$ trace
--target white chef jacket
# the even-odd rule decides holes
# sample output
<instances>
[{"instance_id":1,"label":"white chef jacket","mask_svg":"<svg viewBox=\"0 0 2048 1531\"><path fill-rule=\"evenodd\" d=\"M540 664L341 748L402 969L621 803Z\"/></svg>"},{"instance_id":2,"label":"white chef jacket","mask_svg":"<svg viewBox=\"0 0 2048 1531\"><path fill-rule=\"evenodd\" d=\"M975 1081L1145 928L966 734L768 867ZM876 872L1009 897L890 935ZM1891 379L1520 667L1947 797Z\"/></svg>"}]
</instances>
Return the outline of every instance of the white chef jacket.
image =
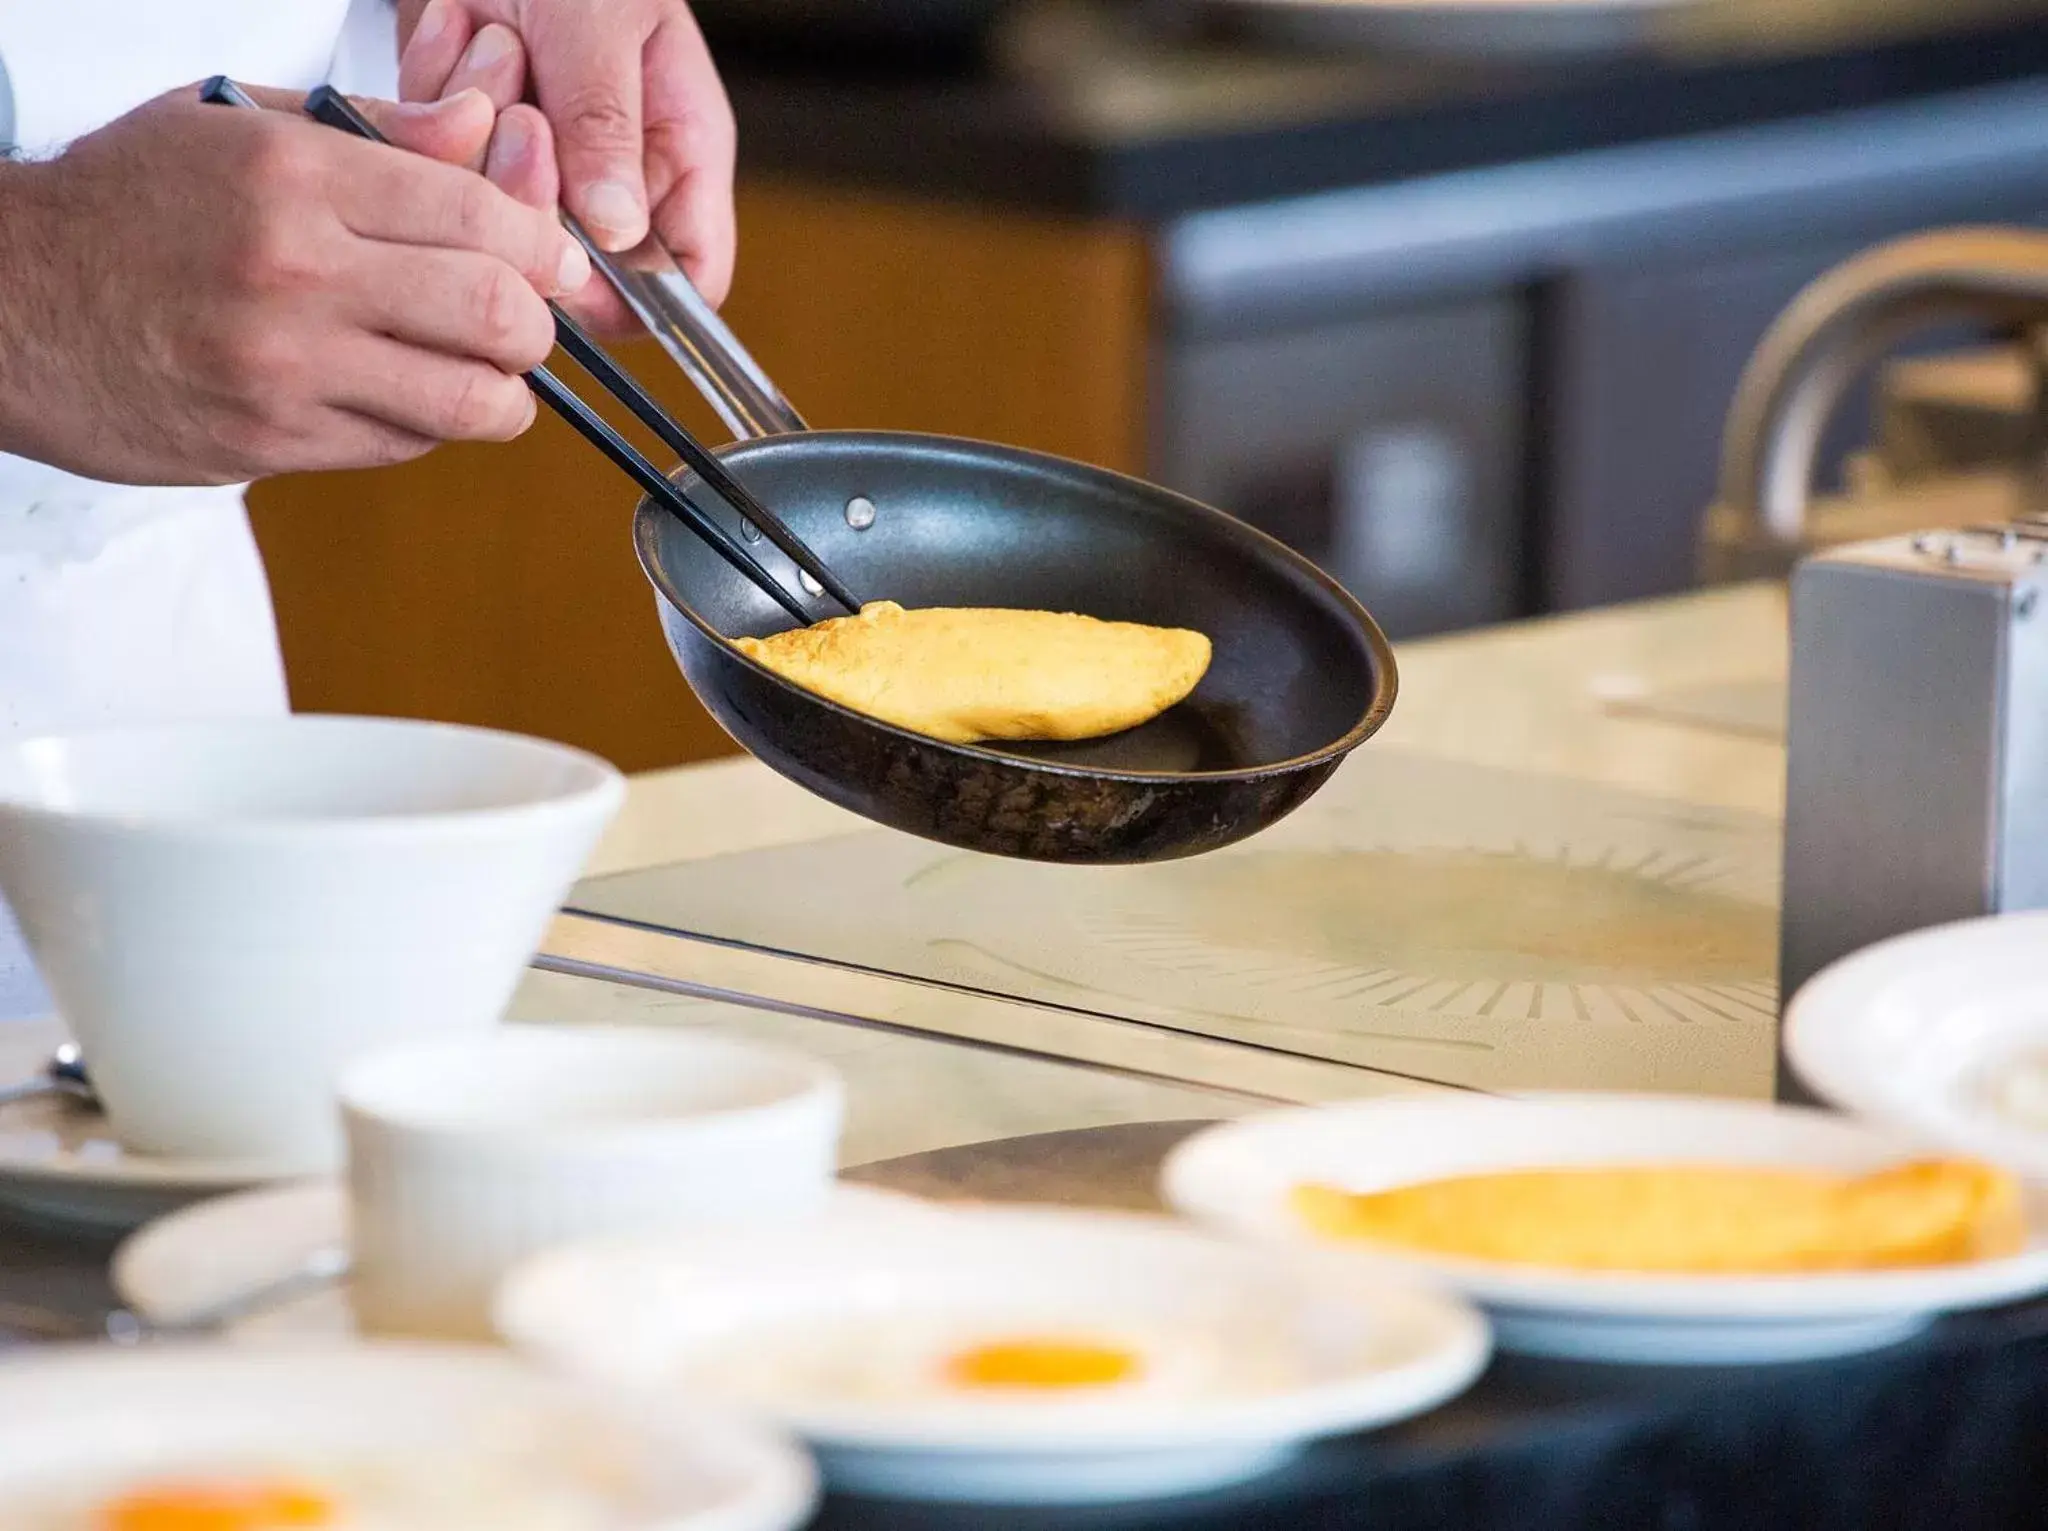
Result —
<instances>
[{"instance_id":1,"label":"white chef jacket","mask_svg":"<svg viewBox=\"0 0 2048 1531\"><path fill-rule=\"evenodd\" d=\"M0 452L0 740L96 725L283 712L288 702L268 589L239 488L142 488L108 485ZM0 0L0 144L39 158L172 88L223 73L246 83L305 89L329 79L346 89L388 97L396 94L395 18L390 0ZM0 1017L43 1009L43 998L4 906L0 904Z\"/></svg>"}]
</instances>

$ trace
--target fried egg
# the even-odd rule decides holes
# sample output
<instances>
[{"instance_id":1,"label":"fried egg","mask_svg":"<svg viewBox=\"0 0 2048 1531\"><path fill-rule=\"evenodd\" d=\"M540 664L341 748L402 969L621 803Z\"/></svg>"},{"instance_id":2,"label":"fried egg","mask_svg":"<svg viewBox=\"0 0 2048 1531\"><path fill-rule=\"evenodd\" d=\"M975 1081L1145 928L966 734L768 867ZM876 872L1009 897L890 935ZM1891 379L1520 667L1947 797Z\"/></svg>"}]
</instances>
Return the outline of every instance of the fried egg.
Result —
<instances>
[{"instance_id":1,"label":"fried egg","mask_svg":"<svg viewBox=\"0 0 2048 1531\"><path fill-rule=\"evenodd\" d=\"M1258 1355L1201 1328L1131 1322L1073 1321L1039 1315L1008 1322L987 1317L914 1321L896 1318L775 1328L708 1352L689 1367L684 1380L766 1405L788 1407L814 1403L856 1403L893 1408L932 1404L994 1408L1111 1405L1122 1400L1195 1399L1256 1390L1264 1381Z\"/></svg>"}]
</instances>

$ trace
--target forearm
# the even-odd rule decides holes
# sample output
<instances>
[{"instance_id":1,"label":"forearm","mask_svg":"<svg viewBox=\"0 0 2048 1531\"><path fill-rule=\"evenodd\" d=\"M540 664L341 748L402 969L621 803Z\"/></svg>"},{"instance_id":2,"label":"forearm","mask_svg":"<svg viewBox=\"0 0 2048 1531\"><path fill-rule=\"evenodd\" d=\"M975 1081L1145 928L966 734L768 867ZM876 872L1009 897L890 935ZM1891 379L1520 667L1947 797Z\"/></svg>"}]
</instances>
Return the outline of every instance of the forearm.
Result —
<instances>
[{"instance_id":1,"label":"forearm","mask_svg":"<svg viewBox=\"0 0 2048 1531\"><path fill-rule=\"evenodd\" d=\"M11 28L0 28L0 452L56 462L62 455L52 423L87 403L72 397L55 365L66 345L56 326L62 310L53 293L53 277L61 257L54 241L61 210L61 172L52 164L27 158L21 151L39 131L27 93L38 58L36 27L24 27L18 14Z\"/></svg>"},{"instance_id":2,"label":"forearm","mask_svg":"<svg viewBox=\"0 0 2048 1531\"><path fill-rule=\"evenodd\" d=\"M65 259L52 240L61 199L59 167L47 163L0 161L0 452L54 462L61 455L53 425L67 413L88 406L88 401L77 399L62 374L61 312L51 289L56 266Z\"/></svg>"}]
</instances>

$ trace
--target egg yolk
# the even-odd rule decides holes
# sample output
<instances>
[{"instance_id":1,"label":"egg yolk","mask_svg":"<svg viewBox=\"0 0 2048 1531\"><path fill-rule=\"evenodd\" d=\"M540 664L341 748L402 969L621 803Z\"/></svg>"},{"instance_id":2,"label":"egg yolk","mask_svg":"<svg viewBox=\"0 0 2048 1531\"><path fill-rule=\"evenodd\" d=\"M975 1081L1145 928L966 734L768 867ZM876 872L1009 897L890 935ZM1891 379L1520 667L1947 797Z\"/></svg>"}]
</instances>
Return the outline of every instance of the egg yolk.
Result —
<instances>
[{"instance_id":1,"label":"egg yolk","mask_svg":"<svg viewBox=\"0 0 2048 1531\"><path fill-rule=\"evenodd\" d=\"M96 1531L276 1531L327 1526L338 1518L338 1506L324 1494L303 1485L286 1482L236 1483L163 1483L134 1491L107 1504L98 1517Z\"/></svg>"},{"instance_id":2,"label":"egg yolk","mask_svg":"<svg viewBox=\"0 0 2048 1531\"><path fill-rule=\"evenodd\" d=\"M946 1368L947 1379L958 1387L979 1389L1056 1390L1106 1386L1126 1380L1141 1369L1138 1357L1124 1348L1086 1341L1030 1338L995 1342L960 1351L949 1358Z\"/></svg>"}]
</instances>

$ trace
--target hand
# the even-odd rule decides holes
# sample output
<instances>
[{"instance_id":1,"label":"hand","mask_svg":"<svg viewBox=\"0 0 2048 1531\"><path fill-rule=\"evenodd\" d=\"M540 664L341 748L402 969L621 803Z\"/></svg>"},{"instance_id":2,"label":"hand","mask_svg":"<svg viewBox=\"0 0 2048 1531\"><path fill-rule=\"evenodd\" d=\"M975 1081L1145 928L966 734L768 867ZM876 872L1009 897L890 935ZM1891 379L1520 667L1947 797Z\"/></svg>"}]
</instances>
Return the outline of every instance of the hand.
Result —
<instances>
[{"instance_id":1,"label":"hand","mask_svg":"<svg viewBox=\"0 0 2048 1531\"><path fill-rule=\"evenodd\" d=\"M684 0L400 0L401 96L423 101L471 86L486 91L503 113L486 168L493 180L532 205L552 207L559 198L602 248L630 250L652 229L712 303L722 302L730 286L735 248L732 186L735 134L732 116L709 53ZM623 308L600 283L570 306L608 331L631 327ZM530 88L540 112L517 106Z\"/></svg>"},{"instance_id":2,"label":"hand","mask_svg":"<svg viewBox=\"0 0 2048 1531\"><path fill-rule=\"evenodd\" d=\"M590 275L587 257L554 219L520 203L462 165L482 154L496 120L488 99L472 91L430 107L358 103L399 148L364 142L300 116L295 94L251 92L281 110L258 112L202 103L194 86L158 98L44 163L0 166L0 387L0 447L94 477L132 483L232 483L279 472L388 464L420 454L442 439L510 439L532 422L535 404L518 374L543 362L553 342L544 296L574 293Z\"/></svg>"}]
</instances>

